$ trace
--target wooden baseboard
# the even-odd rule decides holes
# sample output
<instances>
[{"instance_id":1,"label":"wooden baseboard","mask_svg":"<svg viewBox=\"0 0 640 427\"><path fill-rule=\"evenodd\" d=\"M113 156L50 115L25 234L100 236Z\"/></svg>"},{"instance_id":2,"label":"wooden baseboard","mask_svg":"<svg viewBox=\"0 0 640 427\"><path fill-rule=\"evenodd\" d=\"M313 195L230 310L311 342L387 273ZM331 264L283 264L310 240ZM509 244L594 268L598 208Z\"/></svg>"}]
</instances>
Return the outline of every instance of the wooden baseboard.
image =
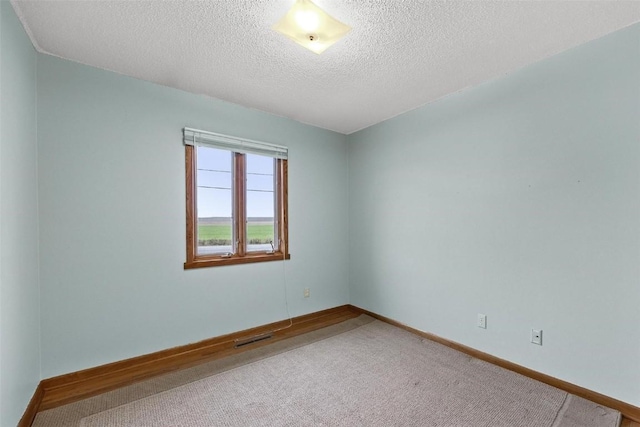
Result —
<instances>
[{"instance_id":1,"label":"wooden baseboard","mask_svg":"<svg viewBox=\"0 0 640 427\"><path fill-rule=\"evenodd\" d=\"M297 317L290 320L285 320L214 338L88 369L43 380L40 384L43 393L38 410L50 409L90 397L159 375L218 359L326 327L360 315L360 311L349 305L334 308ZM235 346L236 342L271 332L271 338L237 348Z\"/></svg>"},{"instance_id":2,"label":"wooden baseboard","mask_svg":"<svg viewBox=\"0 0 640 427\"><path fill-rule=\"evenodd\" d=\"M620 427L640 427L640 423L636 422L633 421L625 417L623 417L621 422Z\"/></svg>"},{"instance_id":3,"label":"wooden baseboard","mask_svg":"<svg viewBox=\"0 0 640 427\"><path fill-rule=\"evenodd\" d=\"M28 405L24 413L17 426L18 427L31 427L32 424L40 408L41 403L44 395L44 389L41 381L36 388L34 394L30 400Z\"/></svg>"},{"instance_id":4,"label":"wooden baseboard","mask_svg":"<svg viewBox=\"0 0 640 427\"><path fill-rule=\"evenodd\" d=\"M613 398L542 373L480 351L433 334L421 331L389 318L352 305L353 309L362 313L403 329L471 356L547 384L598 404L617 410L630 420L640 423L640 408Z\"/></svg>"},{"instance_id":5,"label":"wooden baseboard","mask_svg":"<svg viewBox=\"0 0 640 427\"><path fill-rule=\"evenodd\" d=\"M365 314L418 335L477 358L523 375L621 412L629 426L633 426L632 421L640 423L640 408L632 405L505 360L432 334L418 330L386 317L352 305L346 305L334 308L282 321L214 338L76 372L43 380L39 384L20 422L17 427L30 427L38 411L54 408L169 372L190 367L326 327ZM243 341L251 337L257 336L271 332L271 338L238 348L235 347L236 341Z\"/></svg>"}]
</instances>

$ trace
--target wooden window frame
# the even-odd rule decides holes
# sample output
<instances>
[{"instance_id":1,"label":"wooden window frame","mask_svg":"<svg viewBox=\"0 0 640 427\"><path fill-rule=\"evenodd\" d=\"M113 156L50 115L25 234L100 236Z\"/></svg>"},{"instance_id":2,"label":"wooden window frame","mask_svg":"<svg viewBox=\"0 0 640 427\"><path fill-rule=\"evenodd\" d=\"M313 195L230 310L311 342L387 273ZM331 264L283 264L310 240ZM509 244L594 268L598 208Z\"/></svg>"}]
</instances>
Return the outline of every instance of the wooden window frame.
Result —
<instances>
[{"instance_id":1,"label":"wooden window frame","mask_svg":"<svg viewBox=\"0 0 640 427\"><path fill-rule=\"evenodd\" d=\"M184 269L232 265L283 260L290 259L288 236L288 167L286 159L275 159L275 182L276 204L275 230L279 240L278 249L272 253L264 251L246 252L246 187L246 155L239 153L234 153L233 233L237 241L237 252L231 255L214 254L208 255L197 255L197 159L195 147L191 145L185 145L186 196L186 261L184 265Z\"/></svg>"}]
</instances>

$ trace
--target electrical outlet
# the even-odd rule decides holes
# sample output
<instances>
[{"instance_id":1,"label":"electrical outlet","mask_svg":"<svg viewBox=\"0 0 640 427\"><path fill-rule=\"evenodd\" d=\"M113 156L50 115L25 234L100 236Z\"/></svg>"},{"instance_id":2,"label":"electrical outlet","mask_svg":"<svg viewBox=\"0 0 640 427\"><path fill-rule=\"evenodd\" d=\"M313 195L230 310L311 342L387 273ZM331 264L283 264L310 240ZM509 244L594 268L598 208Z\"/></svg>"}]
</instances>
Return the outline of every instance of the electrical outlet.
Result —
<instances>
[{"instance_id":1,"label":"electrical outlet","mask_svg":"<svg viewBox=\"0 0 640 427\"><path fill-rule=\"evenodd\" d=\"M531 332L531 341L533 344L542 345L542 330L538 330L532 329Z\"/></svg>"},{"instance_id":2,"label":"electrical outlet","mask_svg":"<svg viewBox=\"0 0 640 427\"><path fill-rule=\"evenodd\" d=\"M486 329L487 327L487 316L484 314L478 314L477 322L477 326L480 328Z\"/></svg>"},{"instance_id":3,"label":"electrical outlet","mask_svg":"<svg viewBox=\"0 0 640 427\"><path fill-rule=\"evenodd\" d=\"M304 291L304 298L309 298L310 296L310 290L309 288L305 288Z\"/></svg>"}]
</instances>

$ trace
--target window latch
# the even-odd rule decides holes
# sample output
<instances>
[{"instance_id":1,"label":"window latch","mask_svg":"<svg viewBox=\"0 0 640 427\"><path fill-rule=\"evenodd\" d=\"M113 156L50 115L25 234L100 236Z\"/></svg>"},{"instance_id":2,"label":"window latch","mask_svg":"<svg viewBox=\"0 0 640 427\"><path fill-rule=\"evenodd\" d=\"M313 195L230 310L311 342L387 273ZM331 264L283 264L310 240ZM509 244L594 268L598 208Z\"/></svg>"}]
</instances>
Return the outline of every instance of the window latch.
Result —
<instances>
[{"instance_id":1,"label":"window latch","mask_svg":"<svg viewBox=\"0 0 640 427\"><path fill-rule=\"evenodd\" d=\"M273 244L273 240L269 240L269 242L271 246L271 251L268 251L267 254L273 254L275 253L275 249Z\"/></svg>"}]
</instances>

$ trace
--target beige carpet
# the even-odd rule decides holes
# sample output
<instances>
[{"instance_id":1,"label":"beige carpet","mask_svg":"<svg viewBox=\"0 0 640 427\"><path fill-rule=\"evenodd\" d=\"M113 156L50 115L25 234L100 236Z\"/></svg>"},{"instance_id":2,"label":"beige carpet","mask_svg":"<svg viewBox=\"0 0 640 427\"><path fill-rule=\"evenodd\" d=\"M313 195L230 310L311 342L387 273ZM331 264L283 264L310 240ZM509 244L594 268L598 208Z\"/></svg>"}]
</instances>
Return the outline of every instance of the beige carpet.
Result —
<instances>
[{"instance_id":1,"label":"beige carpet","mask_svg":"<svg viewBox=\"0 0 640 427\"><path fill-rule=\"evenodd\" d=\"M171 389L250 363L288 351L353 329L374 320L367 316L361 316L355 319L348 320L332 326L277 342L270 345L249 350L240 354L213 361L187 369L173 372L111 391L91 398L38 413L32 427L78 427L82 418Z\"/></svg>"},{"instance_id":2,"label":"beige carpet","mask_svg":"<svg viewBox=\"0 0 640 427\"><path fill-rule=\"evenodd\" d=\"M203 372L187 374L190 378L203 377L175 386L177 378L169 379L165 391L143 393L136 399L134 389L130 393L114 392L122 403L115 405L112 398L96 397L90 410L80 402L68 406L65 419L58 417L56 421L70 424L52 424L61 408L39 414L35 426L68 425L87 427L130 426L361 426L417 426L612 427L620 425L620 414L541 383L470 357L381 322L365 316L308 336L306 346L303 339L273 349L277 354L271 357L268 352L246 356L243 363L214 367L208 378ZM155 384L148 388L162 389Z\"/></svg>"}]
</instances>

